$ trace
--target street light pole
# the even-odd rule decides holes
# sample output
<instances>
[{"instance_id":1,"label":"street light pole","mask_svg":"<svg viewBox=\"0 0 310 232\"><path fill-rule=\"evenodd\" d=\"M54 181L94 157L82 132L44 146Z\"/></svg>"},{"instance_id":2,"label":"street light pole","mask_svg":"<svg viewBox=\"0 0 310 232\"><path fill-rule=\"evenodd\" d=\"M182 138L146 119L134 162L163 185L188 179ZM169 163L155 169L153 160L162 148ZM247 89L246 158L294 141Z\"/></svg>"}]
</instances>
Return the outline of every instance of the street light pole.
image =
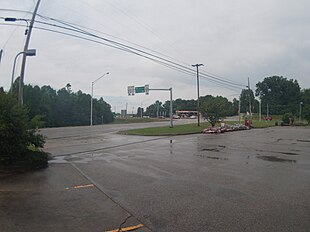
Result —
<instances>
[{"instance_id":1,"label":"street light pole","mask_svg":"<svg viewBox=\"0 0 310 232\"><path fill-rule=\"evenodd\" d=\"M250 82L248 77L248 86L247 84L248 90L249 104L249 111L251 121L252 119L252 111L251 106L252 108L251 104L251 100L250 89L251 91L250 86Z\"/></svg>"},{"instance_id":2,"label":"street light pole","mask_svg":"<svg viewBox=\"0 0 310 232\"><path fill-rule=\"evenodd\" d=\"M262 112L261 107L261 98L259 101L259 121L261 121L261 110Z\"/></svg>"},{"instance_id":3,"label":"street light pole","mask_svg":"<svg viewBox=\"0 0 310 232\"><path fill-rule=\"evenodd\" d=\"M108 72L104 74L91 83L91 107L90 112L91 110L90 115L90 126L94 125L93 124L93 88L94 84L98 81L103 77L104 77L104 76L109 74L109 72Z\"/></svg>"},{"instance_id":4,"label":"street light pole","mask_svg":"<svg viewBox=\"0 0 310 232\"><path fill-rule=\"evenodd\" d=\"M24 51L22 63L20 77L19 88L19 92L18 101L20 105L23 105L23 96L24 78L26 62L26 51L28 50L28 46L30 41L30 37L31 35L34 22L38 9L39 5L41 0L38 0L36 6L34 10L27 34L26 42L25 43L24 47Z\"/></svg>"},{"instance_id":5,"label":"street light pole","mask_svg":"<svg viewBox=\"0 0 310 232\"><path fill-rule=\"evenodd\" d=\"M199 89L199 66L203 66L203 64L196 64L191 66L196 67L197 77L197 96L198 94L197 103L197 114L198 122L198 126L200 126L200 113L199 106L200 108L199 99L200 98Z\"/></svg>"},{"instance_id":6,"label":"street light pole","mask_svg":"<svg viewBox=\"0 0 310 232\"><path fill-rule=\"evenodd\" d=\"M14 60L12 73L11 84L11 94L13 91L13 87L14 77L16 62L18 56L22 54L25 54L27 56L35 56L36 54L36 50L34 49L29 49L26 51L20 52L16 55Z\"/></svg>"},{"instance_id":7,"label":"street light pole","mask_svg":"<svg viewBox=\"0 0 310 232\"><path fill-rule=\"evenodd\" d=\"M299 119L299 123L301 123L301 114L302 106L303 102L300 102L300 106Z\"/></svg>"}]
</instances>

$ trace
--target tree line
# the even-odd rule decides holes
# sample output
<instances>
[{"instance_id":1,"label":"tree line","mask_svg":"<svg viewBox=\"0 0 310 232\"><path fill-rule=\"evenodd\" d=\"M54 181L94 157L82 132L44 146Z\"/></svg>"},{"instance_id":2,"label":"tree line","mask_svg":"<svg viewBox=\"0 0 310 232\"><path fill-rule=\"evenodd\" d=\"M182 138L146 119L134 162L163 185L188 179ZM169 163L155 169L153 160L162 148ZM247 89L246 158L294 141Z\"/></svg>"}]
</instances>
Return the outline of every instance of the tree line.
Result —
<instances>
[{"instance_id":1,"label":"tree line","mask_svg":"<svg viewBox=\"0 0 310 232\"><path fill-rule=\"evenodd\" d=\"M74 126L90 125L90 111L91 95L83 93L82 91L73 92L69 83L65 86L57 91L48 85L42 86L43 87L28 85L24 85L24 105L27 106L29 118L40 117L45 124L42 126L51 127ZM93 123L94 125L98 124L109 123L113 121L114 117L111 111L111 106L103 100L103 98L98 99L93 99ZM18 85L18 80L14 82L13 93L17 93Z\"/></svg>"},{"instance_id":2,"label":"tree line","mask_svg":"<svg viewBox=\"0 0 310 232\"><path fill-rule=\"evenodd\" d=\"M238 99L236 97L231 101L224 97L219 96L215 97L210 95L202 96L200 98L200 111L206 113L212 111L219 112L223 116L238 115L239 103L240 101L240 112L245 113L250 112L255 113L259 113L260 105L261 103L261 111L262 115L282 115L286 113L291 113L294 117L299 117L301 107L303 119L310 120L310 89L301 89L297 80L290 79L280 76L270 76L272 77L267 77L262 81L257 83L254 91L251 89L243 89ZM163 102L157 101L156 102L147 107L143 115L147 115L151 117L164 116L169 115L169 109L170 101ZM180 98L173 101L173 110L174 114L178 110L186 110L193 111L197 110L197 100L185 100ZM138 117L141 113L141 109L138 108Z\"/></svg>"},{"instance_id":3,"label":"tree line","mask_svg":"<svg viewBox=\"0 0 310 232\"><path fill-rule=\"evenodd\" d=\"M221 115L221 117L237 115L240 101L240 112L245 113L249 112L258 113L260 104L255 95L261 102L262 115L282 115L289 112L297 118L301 107L303 119L308 119L310 112L310 89L301 89L297 81L278 76L271 76L256 84L256 89L243 89L240 94L239 98L235 98L231 101L224 97L207 95L200 97L200 111L203 113L209 113L213 111ZM80 91L73 92L69 83L58 91L47 85L41 87L29 85L24 85L24 103L28 110L29 119L36 117L45 123L41 126L51 127L90 125L90 104L91 96ZM113 122L114 118L110 105L101 98L99 99L93 99L93 125ZM156 117L163 116L168 117L169 113L170 101L163 102L157 101L147 107L145 111L140 106L137 110L137 117L144 116ZM178 98L173 101L173 113L179 110L197 111L197 101ZM19 80L17 79L13 86L12 92L17 94Z\"/></svg>"}]
</instances>

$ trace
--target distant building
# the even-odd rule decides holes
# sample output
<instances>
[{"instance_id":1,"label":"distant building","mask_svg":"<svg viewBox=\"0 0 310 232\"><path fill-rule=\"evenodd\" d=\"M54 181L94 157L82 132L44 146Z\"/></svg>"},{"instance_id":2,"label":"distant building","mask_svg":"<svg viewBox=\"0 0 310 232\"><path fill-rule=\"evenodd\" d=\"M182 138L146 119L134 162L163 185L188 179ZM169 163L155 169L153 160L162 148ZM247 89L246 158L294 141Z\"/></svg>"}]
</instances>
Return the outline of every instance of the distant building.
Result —
<instances>
[{"instance_id":1,"label":"distant building","mask_svg":"<svg viewBox=\"0 0 310 232\"><path fill-rule=\"evenodd\" d=\"M180 111L176 111L176 115L179 116L181 117L179 118L189 118L193 116L196 116L197 118L198 113L197 111L193 111L179 110Z\"/></svg>"}]
</instances>

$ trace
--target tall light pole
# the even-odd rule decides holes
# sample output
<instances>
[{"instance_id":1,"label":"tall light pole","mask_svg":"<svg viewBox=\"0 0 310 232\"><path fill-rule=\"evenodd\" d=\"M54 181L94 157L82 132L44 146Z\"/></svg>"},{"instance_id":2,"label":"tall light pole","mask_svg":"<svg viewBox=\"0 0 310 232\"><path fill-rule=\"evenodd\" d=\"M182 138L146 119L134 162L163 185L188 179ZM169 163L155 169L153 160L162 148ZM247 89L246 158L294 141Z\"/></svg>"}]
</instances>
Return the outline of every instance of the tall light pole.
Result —
<instances>
[{"instance_id":1,"label":"tall light pole","mask_svg":"<svg viewBox=\"0 0 310 232\"><path fill-rule=\"evenodd\" d=\"M303 102L299 102L301 103L298 105L300 105L299 116L299 123L301 123L301 114L302 106Z\"/></svg>"},{"instance_id":2,"label":"tall light pole","mask_svg":"<svg viewBox=\"0 0 310 232\"><path fill-rule=\"evenodd\" d=\"M93 88L94 84L98 81L103 77L104 77L104 76L109 74L109 72L108 72L104 74L91 83L91 107L90 112L91 110L90 115L90 126L94 125L93 124Z\"/></svg>"},{"instance_id":3,"label":"tall light pole","mask_svg":"<svg viewBox=\"0 0 310 232\"><path fill-rule=\"evenodd\" d=\"M251 92L250 86L250 82L248 77L248 86L247 84L248 90L249 104L249 111L251 121L252 119L252 115L251 106L252 108L251 103L251 99L250 90Z\"/></svg>"},{"instance_id":4,"label":"tall light pole","mask_svg":"<svg viewBox=\"0 0 310 232\"><path fill-rule=\"evenodd\" d=\"M19 94L18 98L20 105L23 105L23 96L24 78L26 62L26 53L25 53L24 53L22 63L20 77L19 90ZM38 0L32 16L31 22L30 23L28 33L27 31L27 36L26 41L24 47L24 52L25 52L28 50L28 47L33 26L34 22L38 9L39 5L41 0Z\"/></svg>"},{"instance_id":5,"label":"tall light pole","mask_svg":"<svg viewBox=\"0 0 310 232\"><path fill-rule=\"evenodd\" d=\"M196 67L197 77L197 96L198 94L197 103L197 114L198 122L198 126L200 126L200 113L199 106L200 108L199 99L200 98L199 89L199 66L203 66L203 64L195 64L191 66Z\"/></svg>"},{"instance_id":6,"label":"tall light pole","mask_svg":"<svg viewBox=\"0 0 310 232\"><path fill-rule=\"evenodd\" d=\"M261 110L262 112L261 105L261 98L259 101L259 121L261 121Z\"/></svg>"},{"instance_id":7,"label":"tall light pole","mask_svg":"<svg viewBox=\"0 0 310 232\"><path fill-rule=\"evenodd\" d=\"M35 56L36 54L36 50L34 49L28 49L28 50L21 52L20 52L16 55L14 60L12 73L11 84L11 94L13 91L13 87L14 77L16 62L18 56L22 54L25 54L27 56Z\"/></svg>"}]
</instances>

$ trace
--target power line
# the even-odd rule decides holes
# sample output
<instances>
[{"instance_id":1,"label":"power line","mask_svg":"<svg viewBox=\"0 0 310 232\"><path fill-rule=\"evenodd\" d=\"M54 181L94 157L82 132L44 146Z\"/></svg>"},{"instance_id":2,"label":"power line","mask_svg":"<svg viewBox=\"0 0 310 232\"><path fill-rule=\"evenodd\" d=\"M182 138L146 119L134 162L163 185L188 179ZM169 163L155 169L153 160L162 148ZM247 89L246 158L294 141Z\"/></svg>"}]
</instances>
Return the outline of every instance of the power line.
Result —
<instances>
[{"instance_id":1,"label":"power line","mask_svg":"<svg viewBox=\"0 0 310 232\"><path fill-rule=\"evenodd\" d=\"M75 33L79 33L88 36L105 41L106 42L100 42L96 40L87 38L73 34L55 30L42 27L35 27L35 28L48 31L53 32L86 40L107 46L114 48L131 53L150 60L159 64L188 75L192 75L196 72L194 70L188 67L162 57L158 55L153 54L119 42L99 36L89 32L82 29L77 26L74 26L69 23L65 22L59 22L58 20L54 20L67 26L66 27L54 24L46 23L47 22L35 21L48 26L55 27L59 28L63 30L68 30ZM240 85L229 81L223 80L219 78L205 73L201 73L204 78L221 86L230 88L231 87L240 89Z\"/></svg>"},{"instance_id":2,"label":"power line","mask_svg":"<svg viewBox=\"0 0 310 232\"><path fill-rule=\"evenodd\" d=\"M60 20L52 18L38 14L40 17L46 20L50 20L58 22L62 24L69 25L71 25L96 32L119 40L133 45L144 49L158 54L171 59L179 62L184 64L185 65L190 66L190 65L171 56L167 55L163 53L146 47L130 41L107 33L102 32L98 30L87 27L72 23L67 22L63 20Z\"/></svg>"},{"instance_id":3,"label":"power line","mask_svg":"<svg viewBox=\"0 0 310 232\"><path fill-rule=\"evenodd\" d=\"M82 26L75 24L74 24L60 20L40 15L38 15L44 18L50 19L63 24L67 26L72 27L79 30L83 33L86 33L91 36L94 36L101 39L108 40L108 41L113 43L117 43L123 46L125 46L131 49L137 50L140 52L146 53L146 54L154 56L153 54L147 53L139 49L114 41L98 36L86 31L79 28L79 27L83 27ZM245 87L247 86L236 82L233 82L222 77L217 76L211 73L208 74L208 72L201 72L202 75L207 77L215 79L224 83L226 83L230 85L234 85L239 87ZM167 56L159 52L143 47L143 48L156 53L162 55L171 59L175 60L177 60L169 56ZM173 63L186 69L188 69L188 67L186 67L191 65L185 64L188 66L181 65L169 60L165 60L171 63ZM164 59L165 58L159 57L156 58Z\"/></svg>"}]
</instances>

